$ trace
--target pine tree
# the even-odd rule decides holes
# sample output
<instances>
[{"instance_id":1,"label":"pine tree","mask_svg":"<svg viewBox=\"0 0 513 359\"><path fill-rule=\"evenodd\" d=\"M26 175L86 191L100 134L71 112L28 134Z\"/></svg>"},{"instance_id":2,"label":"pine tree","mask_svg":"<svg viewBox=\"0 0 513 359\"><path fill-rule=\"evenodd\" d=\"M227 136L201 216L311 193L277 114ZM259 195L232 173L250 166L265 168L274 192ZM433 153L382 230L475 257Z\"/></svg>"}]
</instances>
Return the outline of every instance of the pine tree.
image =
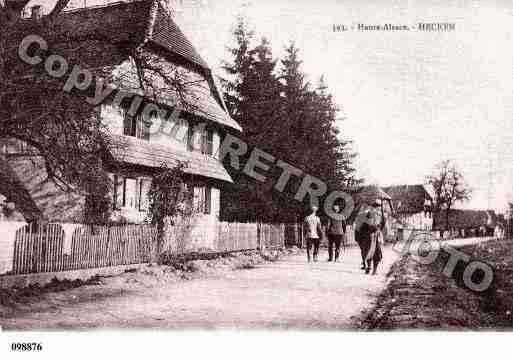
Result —
<instances>
[{"instance_id":1,"label":"pine tree","mask_svg":"<svg viewBox=\"0 0 513 359\"><path fill-rule=\"evenodd\" d=\"M250 49L250 43L253 36L252 32L247 30L243 20L239 19L234 35L238 46L229 50L234 57L233 63L225 62L223 66L230 78L223 81L226 93L225 98L232 116L244 129L241 137L251 148L255 146L272 154L280 140L279 122L280 118L280 84L275 74L276 62L273 58L269 43L266 39L262 39L258 46ZM226 191L222 199L223 217L239 220L264 220L271 221L279 209L272 201L272 183L270 179L265 183L260 183L246 176L243 172L227 167L234 181L233 189Z\"/></svg>"},{"instance_id":2,"label":"pine tree","mask_svg":"<svg viewBox=\"0 0 513 359\"><path fill-rule=\"evenodd\" d=\"M234 33L237 45L229 50L234 59L232 63L225 62L223 66L229 78L224 81L225 97L232 116L243 128L242 139L251 146L255 146L300 169L304 172L323 180L330 189L341 189L354 179L354 168L352 164L355 155L350 151L350 141L342 139L336 122L340 120L339 111L330 94L323 77L315 89L306 81L299 58L299 50L292 42L285 50L285 56L280 62L280 69L276 68L277 61L273 59L269 42L264 38L257 46L252 47L253 32L247 30L243 20L239 19ZM222 198L222 214L225 219L236 220L259 220L279 222L293 221L304 215L304 211L310 202L299 203L293 199L302 179L292 178L284 193L276 192L273 187L282 170L277 168L267 173L268 181L262 184L244 175L241 171L228 168L235 183L230 191L225 191Z\"/></svg>"}]
</instances>

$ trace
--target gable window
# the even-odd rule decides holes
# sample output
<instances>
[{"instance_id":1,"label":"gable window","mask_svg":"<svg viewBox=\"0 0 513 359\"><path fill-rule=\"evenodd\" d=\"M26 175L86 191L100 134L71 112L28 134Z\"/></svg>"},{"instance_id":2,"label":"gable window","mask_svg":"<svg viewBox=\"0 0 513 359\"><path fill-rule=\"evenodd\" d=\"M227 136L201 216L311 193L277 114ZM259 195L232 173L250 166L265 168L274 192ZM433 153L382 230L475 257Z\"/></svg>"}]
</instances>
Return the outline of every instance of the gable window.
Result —
<instances>
[{"instance_id":1,"label":"gable window","mask_svg":"<svg viewBox=\"0 0 513 359\"><path fill-rule=\"evenodd\" d=\"M201 152L204 154L211 156L213 155L213 131L209 129L207 129L202 133Z\"/></svg>"},{"instance_id":2,"label":"gable window","mask_svg":"<svg viewBox=\"0 0 513 359\"><path fill-rule=\"evenodd\" d=\"M194 131L194 128L192 124L190 123L188 123L187 132L187 150L192 152L193 151L195 150L195 145L196 131Z\"/></svg>"},{"instance_id":3,"label":"gable window","mask_svg":"<svg viewBox=\"0 0 513 359\"><path fill-rule=\"evenodd\" d=\"M151 123L144 121L142 114L138 114L134 116L130 115L128 110L123 110L123 135L135 137L140 139L149 140L150 136L150 131Z\"/></svg>"},{"instance_id":4,"label":"gable window","mask_svg":"<svg viewBox=\"0 0 513 359\"><path fill-rule=\"evenodd\" d=\"M189 124L187 138L187 150L194 152L199 152L211 156L213 155L213 131L210 129L198 129L195 125Z\"/></svg>"}]
</instances>

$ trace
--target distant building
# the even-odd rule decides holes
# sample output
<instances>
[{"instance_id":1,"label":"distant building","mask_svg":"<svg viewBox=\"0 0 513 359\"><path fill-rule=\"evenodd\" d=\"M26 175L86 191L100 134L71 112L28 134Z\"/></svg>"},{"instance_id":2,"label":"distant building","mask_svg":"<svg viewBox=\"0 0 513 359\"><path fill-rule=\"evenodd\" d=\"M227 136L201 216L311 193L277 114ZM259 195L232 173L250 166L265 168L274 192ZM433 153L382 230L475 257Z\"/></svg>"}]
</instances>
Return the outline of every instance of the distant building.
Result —
<instances>
[{"instance_id":1,"label":"distant building","mask_svg":"<svg viewBox=\"0 0 513 359\"><path fill-rule=\"evenodd\" d=\"M446 212L442 211L435 215L435 230L445 231L448 228L450 232L458 236L466 237L477 236L493 236L499 229L497 227L504 228L503 220L496 214L494 210L475 210L451 209L449 212L449 224L447 227L447 221Z\"/></svg>"},{"instance_id":2,"label":"distant building","mask_svg":"<svg viewBox=\"0 0 513 359\"><path fill-rule=\"evenodd\" d=\"M383 189L391 198L391 203L396 217L407 227L411 229L428 230L432 230L433 223L432 210L432 198L424 186L420 184L414 185L401 185L385 187Z\"/></svg>"}]
</instances>

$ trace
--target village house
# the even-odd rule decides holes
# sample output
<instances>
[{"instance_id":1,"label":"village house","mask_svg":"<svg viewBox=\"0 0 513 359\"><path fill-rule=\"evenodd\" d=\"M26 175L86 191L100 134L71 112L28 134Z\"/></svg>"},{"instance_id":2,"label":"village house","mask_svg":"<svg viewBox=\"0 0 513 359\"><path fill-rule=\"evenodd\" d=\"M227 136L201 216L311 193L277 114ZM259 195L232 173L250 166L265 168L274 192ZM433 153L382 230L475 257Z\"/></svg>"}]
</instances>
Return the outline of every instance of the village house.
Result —
<instances>
[{"instance_id":1,"label":"village house","mask_svg":"<svg viewBox=\"0 0 513 359\"><path fill-rule=\"evenodd\" d=\"M494 210L477 210L455 209L450 209L448 218L450 223L447 226L447 219L446 212L442 211L435 216L435 230L442 231L449 231L446 236L450 233L452 236L463 237L488 236L504 237L505 224L504 217L498 216Z\"/></svg>"},{"instance_id":2,"label":"village house","mask_svg":"<svg viewBox=\"0 0 513 359\"><path fill-rule=\"evenodd\" d=\"M239 133L242 129L229 115L210 68L173 20L172 13L155 0L139 0L64 11L56 21L53 45L55 50L64 57L97 35L106 36L109 42L101 48L98 42L87 43L88 50L80 56L81 67L108 69L113 79L143 98L143 102L154 102L171 114L177 104L183 109L179 114L180 118L172 124L174 128L173 136L161 131L150 131L152 123L145 122L141 113L129 113L131 102L121 102L119 106L112 98L95 107L88 107L92 115L99 116L106 125L115 145L101 160L113 181L112 208L115 215L130 223L140 223L147 218L148 204L147 193L150 187L152 175L164 164L172 167L179 161L187 162L187 187L193 195L194 206L201 212L198 224L208 234L208 228L219 221L221 191L232 179L218 158L218 149L225 133ZM41 159L24 144L8 140L3 142L0 164L0 181L6 207L12 210L9 219L30 221L41 217L50 222L79 223L83 221L83 198L80 194L63 192L52 183L45 181L45 172ZM163 86L163 80L155 79L151 95L134 85L137 72L128 54L135 49L172 74L179 73L183 82L190 85L174 95L169 91L159 91ZM24 21L28 30L38 18L29 18ZM168 119L154 116L154 121L165 123ZM64 34L62 44L57 40Z\"/></svg>"},{"instance_id":3,"label":"village house","mask_svg":"<svg viewBox=\"0 0 513 359\"><path fill-rule=\"evenodd\" d=\"M386 193L390 195L395 215L401 222L406 227L410 229L431 230L433 224L432 209L432 198L424 186L420 184L415 185L400 185L385 187L383 188Z\"/></svg>"}]
</instances>

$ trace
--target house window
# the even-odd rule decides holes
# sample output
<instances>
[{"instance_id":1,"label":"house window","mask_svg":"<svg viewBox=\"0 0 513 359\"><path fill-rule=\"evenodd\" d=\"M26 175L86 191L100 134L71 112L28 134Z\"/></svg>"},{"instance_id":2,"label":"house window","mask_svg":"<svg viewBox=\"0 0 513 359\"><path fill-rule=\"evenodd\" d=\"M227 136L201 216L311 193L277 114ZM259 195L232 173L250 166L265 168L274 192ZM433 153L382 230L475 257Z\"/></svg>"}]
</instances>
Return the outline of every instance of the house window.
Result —
<instances>
[{"instance_id":1,"label":"house window","mask_svg":"<svg viewBox=\"0 0 513 359\"><path fill-rule=\"evenodd\" d=\"M213 131L209 129L206 129L202 134L202 145L201 152L204 154L211 156L213 155Z\"/></svg>"},{"instance_id":2,"label":"house window","mask_svg":"<svg viewBox=\"0 0 513 359\"><path fill-rule=\"evenodd\" d=\"M35 151L25 142L20 140L14 139L10 139L1 144L0 145L0 152L4 155L28 155L35 154Z\"/></svg>"},{"instance_id":3,"label":"house window","mask_svg":"<svg viewBox=\"0 0 513 359\"><path fill-rule=\"evenodd\" d=\"M137 205L139 210L142 211L147 211L149 208L149 199L148 195L151 185L151 180L149 179L144 179L142 178L138 180L137 191L138 204Z\"/></svg>"},{"instance_id":4,"label":"house window","mask_svg":"<svg viewBox=\"0 0 513 359\"><path fill-rule=\"evenodd\" d=\"M123 110L123 135L135 137L140 139L149 140L151 123L144 121L142 114L138 114L134 116L130 115L128 110Z\"/></svg>"},{"instance_id":5,"label":"house window","mask_svg":"<svg viewBox=\"0 0 513 359\"><path fill-rule=\"evenodd\" d=\"M206 214L211 214L211 187L204 185L195 185L193 188L193 207L196 212Z\"/></svg>"},{"instance_id":6,"label":"house window","mask_svg":"<svg viewBox=\"0 0 513 359\"><path fill-rule=\"evenodd\" d=\"M195 125L189 124L188 128L187 141L187 149L190 151L196 151L211 156L213 155L213 131L210 129L198 129Z\"/></svg>"},{"instance_id":7,"label":"house window","mask_svg":"<svg viewBox=\"0 0 513 359\"><path fill-rule=\"evenodd\" d=\"M187 133L187 150L192 152L193 151L195 150L195 132L192 124L190 123L188 124Z\"/></svg>"},{"instance_id":8,"label":"house window","mask_svg":"<svg viewBox=\"0 0 513 359\"><path fill-rule=\"evenodd\" d=\"M148 179L142 178L131 178L115 175L114 178L114 196L113 201L114 205L114 209L129 208L135 209L141 211L147 211L149 207L148 192L152 182Z\"/></svg>"}]
</instances>

